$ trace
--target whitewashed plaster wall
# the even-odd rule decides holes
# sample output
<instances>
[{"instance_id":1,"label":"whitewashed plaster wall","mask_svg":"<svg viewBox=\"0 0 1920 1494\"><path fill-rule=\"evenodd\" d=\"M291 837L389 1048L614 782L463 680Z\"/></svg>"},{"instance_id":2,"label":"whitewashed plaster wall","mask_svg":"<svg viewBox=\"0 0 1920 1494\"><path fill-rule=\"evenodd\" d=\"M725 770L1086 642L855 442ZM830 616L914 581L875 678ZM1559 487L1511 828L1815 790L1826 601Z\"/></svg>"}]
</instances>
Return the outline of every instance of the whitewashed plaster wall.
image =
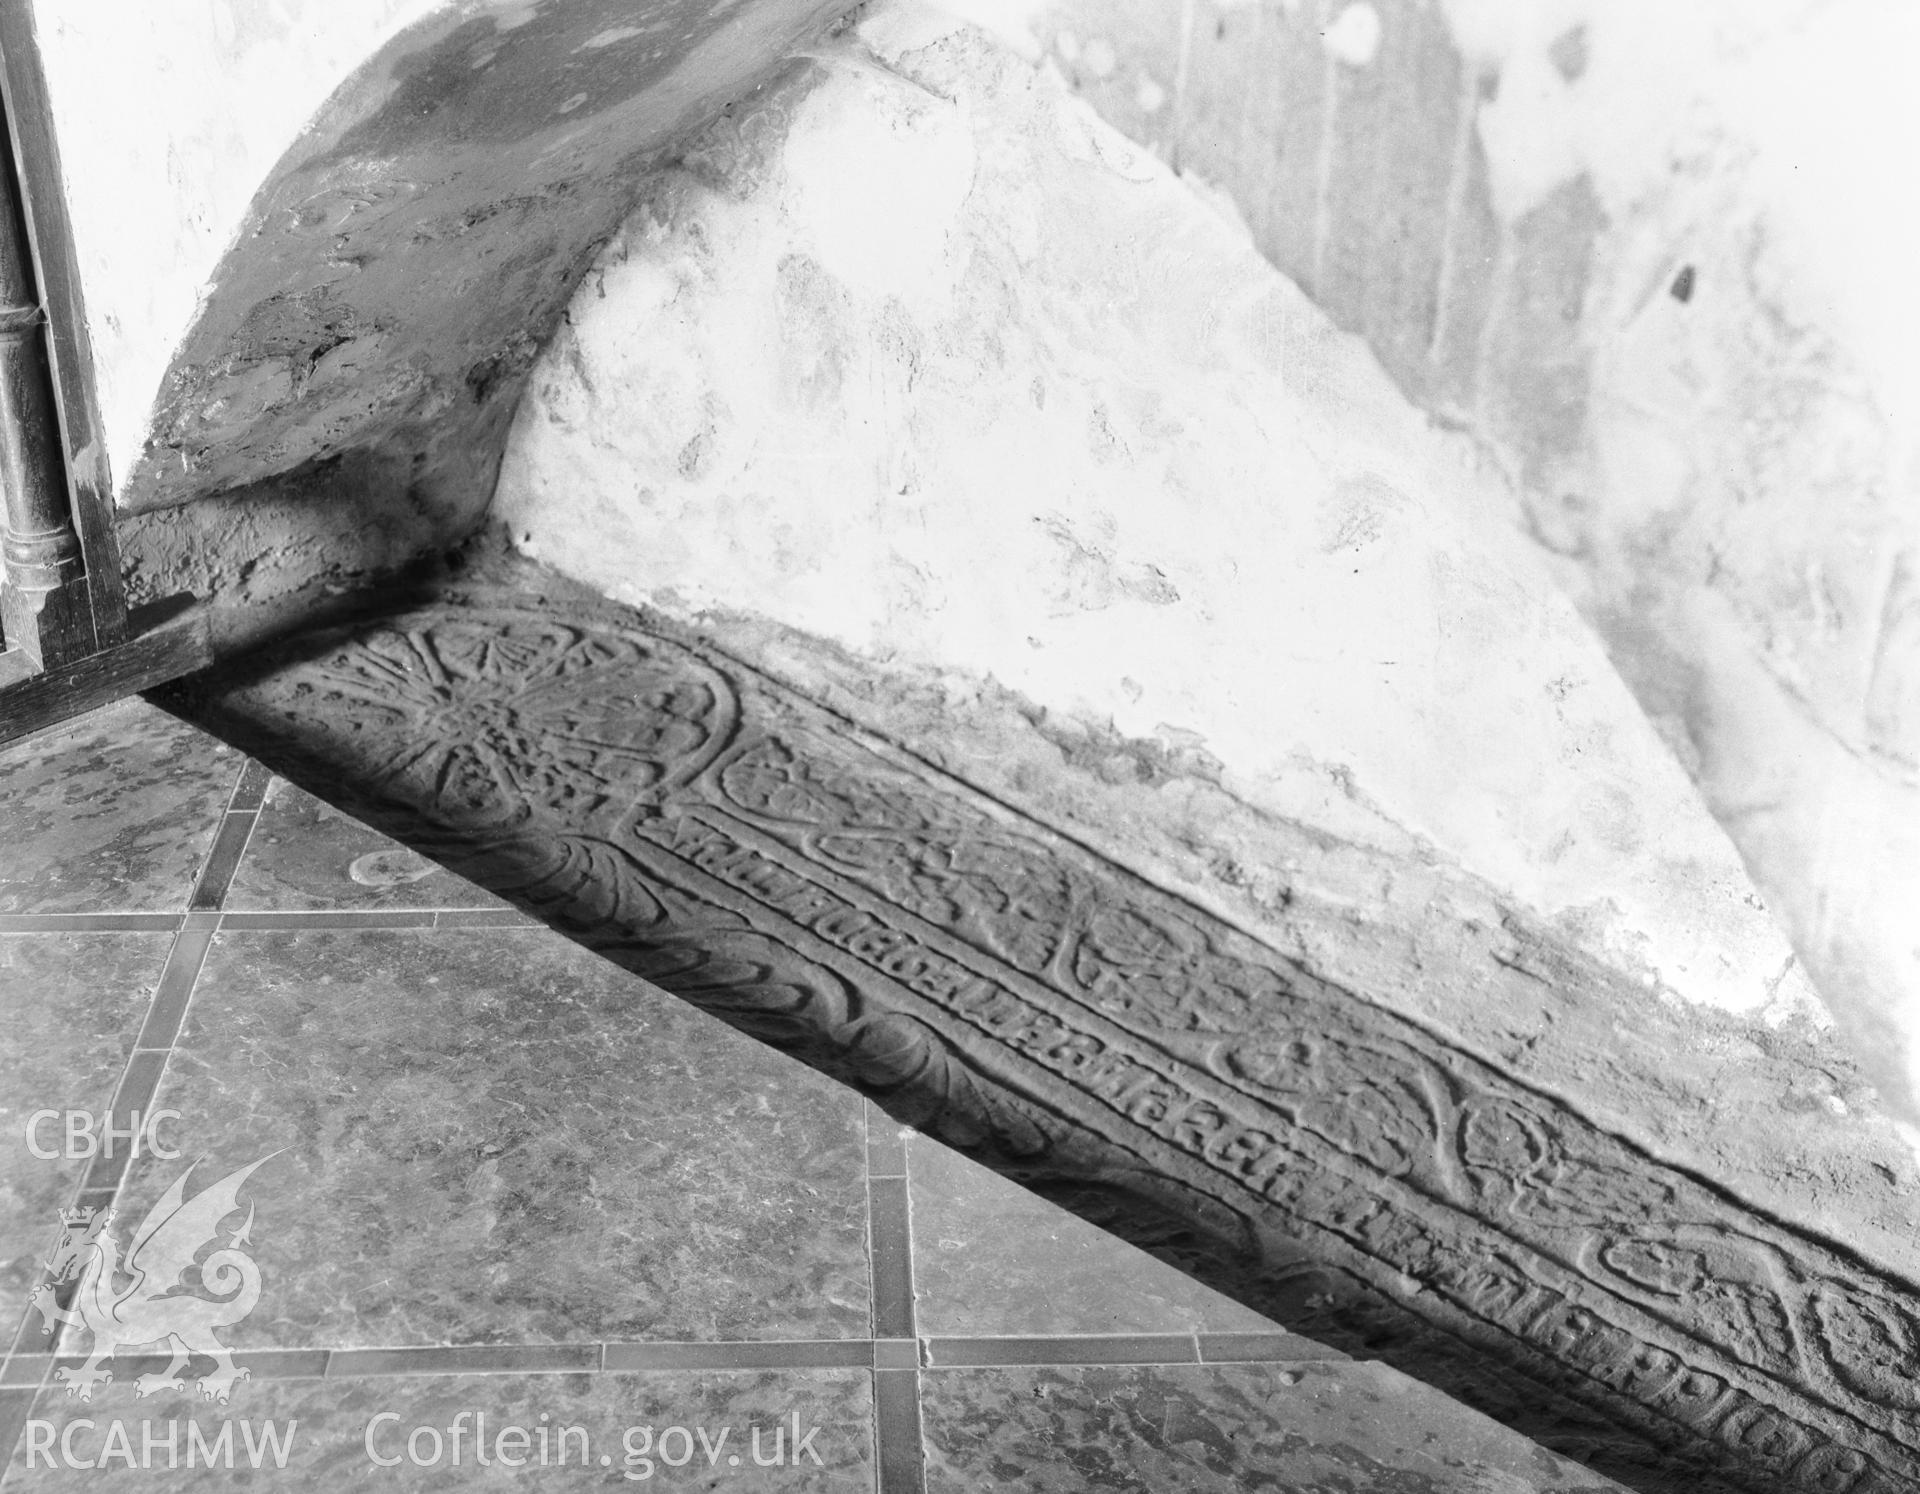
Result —
<instances>
[{"instance_id":1,"label":"whitewashed plaster wall","mask_svg":"<svg viewBox=\"0 0 1920 1494\"><path fill-rule=\"evenodd\" d=\"M36 29L50 93L59 119L58 137L95 361L96 380L110 468L123 483L134 467L166 369L255 193L340 82L406 26L445 6L436 0L36 0Z\"/></svg>"},{"instance_id":2,"label":"whitewashed plaster wall","mask_svg":"<svg viewBox=\"0 0 1920 1494\"><path fill-rule=\"evenodd\" d=\"M1651 10L1572 3L1536 8L1471 0L1448 7L1464 51L1512 82L1478 117L1497 213L1513 224L1574 181L1587 181L1602 213L1577 338L1590 381L1578 439L1535 447L1524 488L1525 516L1650 711L1665 722L1826 996L1889 1092L1920 1093L1920 341L1920 202L1905 186L1920 113L1909 64L1920 51L1920 11L1879 0L1714 4ZM1570 84L1546 55L1554 39L1578 31L1588 64Z\"/></svg>"},{"instance_id":3,"label":"whitewashed plaster wall","mask_svg":"<svg viewBox=\"0 0 1920 1494\"><path fill-rule=\"evenodd\" d=\"M598 263L536 370L516 419L494 504L518 546L610 594L687 613L720 609L763 614L880 658L989 675L1047 709L1210 755L1247 805L1416 862L1434 851L1547 915L1584 948L1687 1000L1773 1019L1816 1009L1728 841L1535 552L1508 522L1511 496L1471 442L1434 431L1367 352L1261 258L1245 233L1042 73L935 12L881 7L818 68L697 141L681 169L661 176Z\"/></svg>"},{"instance_id":4,"label":"whitewashed plaster wall","mask_svg":"<svg viewBox=\"0 0 1920 1494\"><path fill-rule=\"evenodd\" d=\"M1448 425L1468 430L1512 477L1513 519L1541 545L1650 715L1689 768L1883 1088L1912 1102L1920 1077L1920 473L1914 412L1920 385L1920 202L1904 188L1920 118L1909 62L1920 50L1920 12L1898 0L1707 0L1676 6L1569 0L1008 0L979 9L1139 143L1224 189L1266 253L1345 328L1363 334L1408 396Z\"/></svg>"},{"instance_id":5,"label":"whitewashed plaster wall","mask_svg":"<svg viewBox=\"0 0 1920 1494\"><path fill-rule=\"evenodd\" d=\"M35 9L96 359L131 599L187 591L208 602L217 647L237 646L325 599L458 542L483 516L520 382L600 243L617 226L634 188L676 139L755 87L838 12L842 0L676 0L642 8L626 0L364 0L322 6L288 0L45 0Z\"/></svg>"}]
</instances>

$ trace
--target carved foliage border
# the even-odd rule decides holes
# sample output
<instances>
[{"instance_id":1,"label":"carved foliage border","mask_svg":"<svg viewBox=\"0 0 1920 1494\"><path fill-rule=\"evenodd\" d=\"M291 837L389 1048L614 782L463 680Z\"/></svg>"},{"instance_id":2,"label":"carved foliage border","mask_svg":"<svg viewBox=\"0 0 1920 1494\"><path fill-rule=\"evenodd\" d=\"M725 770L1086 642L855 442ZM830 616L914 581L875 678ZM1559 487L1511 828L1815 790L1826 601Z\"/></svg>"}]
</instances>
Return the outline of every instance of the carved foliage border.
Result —
<instances>
[{"instance_id":1,"label":"carved foliage border","mask_svg":"<svg viewBox=\"0 0 1920 1494\"><path fill-rule=\"evenodd\" d=\"M1629 1402L1712 1440L1796 1488L1890 1490L1918 1477L1914 1364L1920 1307L1901 1286L1743 1208L1405 1020L1321 981L1286 957L880 744L734 663L596 611L535 611L483 596L476 606L428 609L350 638L252 688L252 705L299 727L315 751L446 826L448 855L490 870L600 938L642 973L722 1007L745 992L767 1034L836 1044L867 1080L912 1074L1017 1144L1044 1150L1050 1110L1196 1182L1232 1207L1330 1238L1415 1313L1492 1330L1580 1373L1604 1402Z\"/></svg>"}]
</instances>

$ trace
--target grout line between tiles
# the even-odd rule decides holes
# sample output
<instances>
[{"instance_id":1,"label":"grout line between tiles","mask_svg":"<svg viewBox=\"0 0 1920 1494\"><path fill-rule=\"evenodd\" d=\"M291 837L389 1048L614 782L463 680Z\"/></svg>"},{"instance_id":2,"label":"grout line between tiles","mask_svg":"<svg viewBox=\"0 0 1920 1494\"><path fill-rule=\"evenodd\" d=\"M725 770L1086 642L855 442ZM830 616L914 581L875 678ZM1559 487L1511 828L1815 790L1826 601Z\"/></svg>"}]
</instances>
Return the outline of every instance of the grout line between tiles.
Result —
<instances>
[{"instance_id":1,"label":"grout line between tiles","mask_svg":"<svg viewBox=\"0 0 1920 1494\"><path fill-rule=\"evenodd\" d=\"M236 1367L247 1372L248 1381L324 1378L334 1351L323 1349L261 1349L236 1351ZM87 1362L88 1356L79 1352L56 1354L43 1351L11 1357L0 1389L46 1388L46 1376L49 1370L77 1367ZM167 1366L172 1356L165 1352L121 1352L112 1355L112 1379L123 1382Z\"/></svg>"},{"instance_id":2,"label":"grout line between tiles","mask_svg":"<svg viewBox=\"0 0 1920 1494\"><path fill-rule=\"evenodd\" d=\"M252 758L244 758L231 791L206 862L202 869L188 901L188 913L219 911L255 828L271 774Z\"/></svg>"},{"instance_id":3,"label":"grout line between tiles","mask_svg":"<svg viewBox=\"0 0 1920 1494\"><path fill-rule=\"evenodd\" d=\"M868 1182L870 1205L870 1246L872 1273L874 1337L897 1339L917 1337L916 1330L908 1187L906 1176L869 1177Z\"/></svg>"},{"instance_id":4,"label":"grout line between tiles","mask_svg":"<svg viewBox=\"0 0 1920 1494\"><path fill-rule=\"evenodd\" d=\"M0 935L17 934L115 932L175 932L183 925L184 916L177 912L126 912L122 913L76 913L0 914Z\"/></svg>"},{"instance_id":5,"label":"grout line between tiles","mask_svg":"<svg viewBox=\"0 0 1920 1494\"><path fill-rule=\"evenodd\" d=\"M1284 1331L1214 1333L1203 1331L1196 1336L1202 1364L1217 1365L1244 1363L1351 1363L1349 1355Z\"/></svg>"},{"instance_id":6,"label":"grout line between tiles","mask_svg":"<svg viewBox=\"0 0 1920 1494\"><path fill-rule=\"evenodd\" d=\"M274 777L272 770L254 758L244 758L242 769L226 807L229 812L258 812L263 806Z\"/></svg>"},{"instance_id":7,"label":"grout line between tiles","mask_svg":"<svg viewBox=\"0 0 1920 1494\"><path fill-rule=\"evenodd\" d=\"M469 928L546 929L547 925L538 919L514 909L434 909L434 928Z\"/></svg>"},{"instance_id":8,"label":"grout line between tiles","mask_svg":"<svg viewBox=\"0 0 1920 1494\"><path fill-rule=\"evenodd\" d=\"M217 911L220 907L258 820L258 811L229 811L223 818L212 849L188 904L189 912Z\"/></svg>"},{"instance_id":9,"label":"grout line between tiles","mask_svg":"<svg viewBox=\"0 0 1920 1494\"><path fill-rule=\"evenodd\" d=\"M203 967L215 930L212 925L184 927L176 936L165 963L147 1014L135 1042L135 1051L170 1051L181 1029L190 997Z\"/></svg>"},{"instance_id":10,"label":"grout line between tiles","mask_svg":"<svg viewBox=\"0 0 1920 1494\"><path fill-rule=\"evenodd\" d=\"M1049 1335L1028 1337L1013 1335L944 1335L927 1337L925 1366L928 1370L1046 1365L1196 1365L1203 1362L1196 1334L1117 1334L1113 1335Z\"/></svg>"},{"instance_id":11,"label":"grout line between tiles","mask_svg":"<svg viewBox=\"0 0 1920 1494\"><path fill-rule=\"evenodd\" d=\"M518 931L545 931L547 926L538 919L511 909L414 908L410 909L246 909L223 911L219 925L225 931L290 931L324 929L502 929Z\"/></svg>"},{"instance_id":12,"label":"grout line between tiles","mask_svg":"<svg viewBox=\"0 0 1920 1494\"><path fill-rule=\"evenodd\" d=\"M906 1130L872 1101L865 1101L868 1143L868 1175L870 1179L884 1177L905 1177L907 1172Z\"/></svg>"},{"instance_id":13,"label":"grout line between tiles","mask_svg":"<svg viewBox=\"0 0 1920 1494\"><path fill-rule=\"evenodd\" d=\"M435 914L430 910L300 910L278 911L241 910L223 913L222 928L227 931L368 929L397 930L434 928Z\"/></svg>"},{"instance_id":14,"label":"grout line between tiles","mask_svg":"<svg viewBox=\"0 0 1920 1494\"><path fill-rule=\"evenodd\" d=\"M359 1379L408 1374L477 1376L540 1373L632 1374L707 1371L754 1373L787 1370L875 1369L876 1344L871 1339L827 1339L819 1340L733 1340L531 1344L503 1344L236 1349L236 1363L257 1380L289 1378ZM83 1364L84 1354L39 1348L13 1353L0 1373L0 1388L27 1388L41 1384L49 1367ZM166 1362L166 1354L116 1354L115 1366L122 1379Z\"/></svg>"},{"instance_id":15,"label":"grout line between tiles","mask_svg":"<svg viewBox=\"0 0 1920 1494\"><path fill-rule=\"evenodd\" d=\"M151 1125L152 1109L171 1049L136 1049L130 1056L109 1106L110 1129L100 1148L85 1169L72 1208L111 1206L133 1157L137 1155L142 1133ZM124 1141L124 1148L115 1144Z\"/></svg>"},{"instance_id":16,"label":"grout line between tiles","mask_svg":"<svg viewBox=\"0 0 1920 1494\"><path fill-rule=\"evenodd\" d=\"M1252 1362L1294 1364L1330 1363L1294 1353L1276 1353L1259 1358L1211 1359L1171 1351L1176 1344L1192 1349L1194 1335L1059 1335L1024 1338L931 1338L923 1342L935 1361L923 1366L917 1360L922 1341L878 1339L689 1340L447 1345L387 1345L236 1350L238 1361L258 1378L361 1378L399 1374L646 1373L650 1372L868 1369L884 1373L990 1368L1156 1365L1221 1365ZM83 1363L85 1356L47 1347L15 1348L0 1375L0 1389L39 1384L48 1366ZM159 1354L122 1354L115 1362L127 1375L166 1358ZM22 1371L33 1372L30 1382L19 1379Z\"/></svg>"},{"instance_id":17,"label":"grout line between tiles","mask_svg":"<svg viewBox=\"0 0 1920 1494\"><path fill-rule=\"evenodd\" d=\"M869 1244L874 1336L879 1339L910 1339L916 1337L914 1282L907 1155L897 1124L869 1099L863 1102L866 1138Z\"/></svg>"},{"instance_id":18,"label":"grout line between tiles","mask_svg":"<svg viewBox=\"0 0 1920 1494\"><path fill-rule=\"evenodd\" d=\"M840 1340L637 1342L604 1344L603 1365L608 1373L690 1370L873 1369L876 1355L875 1341L869 1339Z\"/></svg>"},{"instance_id":19,"label":"grout line between tiles","mask_svg":"<svg viewBox=\"0 0 1920 1494\"><path fill-rule=\"evenodd\" d=\"M925 1462L920 1401L920 1375L917 1370L875 1370L874 1375L874 1413L877 1448L878 1494L925 1494Z\"/></svg>"},{"instance_id":20,"label":"grout line between tiles","mask_svg":"<svg viewBox=\"0 0 1920 1494\"><path fill-rule=\"evenodd\" d=\"M330 1349L324 1373L329 1380L401 1375L496 1375L597 1373L605 1359L605 1344L564 1344L474 1345Z\"/></svg>"},{"instance_id":21,"label":"grout line between tiles","mask_svg":"<svg viewBox=\"0 0 1920 1494\"><path fill-rule=\"evenodd\" d=\"M925 1494L925 1462L920 1401L920 1351L916 1342L912 1367L892 1367L888 1362L903 1342L917 1341L908 1156L902 1128L869 1099L864 1104L869 1212L868 1225L874 1335L873 1365L874 1428L878 1494Z\"/></svg>"}]
</instances>

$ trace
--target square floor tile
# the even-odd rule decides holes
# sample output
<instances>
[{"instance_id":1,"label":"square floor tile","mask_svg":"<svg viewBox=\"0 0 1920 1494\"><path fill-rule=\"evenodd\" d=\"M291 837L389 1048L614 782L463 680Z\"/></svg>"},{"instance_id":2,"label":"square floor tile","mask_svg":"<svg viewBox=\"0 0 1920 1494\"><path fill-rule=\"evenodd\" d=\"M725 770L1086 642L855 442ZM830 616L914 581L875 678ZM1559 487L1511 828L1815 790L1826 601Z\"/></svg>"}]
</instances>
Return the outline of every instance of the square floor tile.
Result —
<instances>
[{"instance_id":1,"label":"square floor tile","mask_svg":"<svg viewBox=\"0 0 1920 1494\"><path fill-rule=\"evenodd\" d=\"M41 1393L3 1481L7 1491L96 1488L101 1477L126 1472L112 1427L122 1426L138 1488L159 1492L233 1486L282 1491L377 1487L390 1490L644 1488L769 1491L787 1494L870 1494L874 1484L870 1376L845 1370L752 1373L418 1377L240 1382L225 1406L166 1391L136 1401L130 1382L107 1385L90 1404L53 1390ZM483 1426L491 1464L477 1463L475 1430ZM215 1448L218 1468L208 1469L202 1447Z\"/></svg>"},{"instance_id":2,"label":"square floor tile","mask_svg":"<svg viewBox=\"0 0 1920 1494\"><path fill-rule=\"evenodd\" d=\"M917 1328L924 1335L1140 1334L1280 1331L1268 1319L924 1136L914 1135L908 1143ZM1317 1347L1300 1340L1309 1358Z\"/></svg>"},{"instance_id":3,"label":"square floor tile","mask_svg":"<svg viewBox=\"0 0 1920 1494\"><path fill-rule=\"evenodd\" d=\"M0 913L172 911L185 908L239 772L242 756L203 732L136 699L98 710L48 732L0 748L0 823L7 827L7 854L0 868Z\"/></svg>"},{"instance_id":4,"label":"square floor tile","mask_svg":"<svg viewBox=\"0 0 1920 1494\"><path fill-rule=\"evenodd\" d=\"M1518 1494L1619 1494L1620 1487L1381 1365L1331 1362L1290 1366L1168 1366L935 1371L922 1375L922 1403L928 1494L1012 1487L1034 1494L1082 1494L1096 1490L1233 1494L1249 1489L1388 1491L1503 1490Z\"/></svg>"},{"instance_id":5,"label":"square floor tile","mask_svg":"<svg viewBox=\"0 0 1920 1494\"><path fill-rule=\"evenodd\" d=\"M869 1319L863 1117L860 1099L556 936L540 931L225 931L215 940L159 1101L180 1112L191 1155L206 1156L192 1189L272 1154L247 1183L252 1249L264 1282L258 1308L231 1331L237 1345L284 1347L632 1339L866 1337ZM181 1169L138 1163L119 1204L123 1220L139 1220Z\"/></svg>"},{"instance_id":6,"label":"square floor tile","mask_svg":"<svg viewBox=\"0 0 1920 1494\"><path fill-rule=\"evenodd\" d=\"M58 1229L58 1211L69 1205L89 1162L84 1153L101 1145L99 1117L108 1109L165 963L172 936L162 933L0 935L0 1305L0 1331L11 1336L27 1291L39 1278L41 1260ZM93 1116L90 1133L78 1120L72 1142L66 1137L66 1112ZM35 1114L48 1110L60 1113L57 1119L43 1118L29 1131ZM35 1150L61 1153L53 1158L36 1155Z\"/></svg>"},{"instance_id":7,"label":"square floor tile","mask_svg":"<svg viewBox=\"0 0 1920 1494\"><path fill-rule=\"evenodd\" d=\"M274 779L224 905L231 910L364 910L443 908L506 908L508 904L283 779Z\"/></svg>"}]
</instances>

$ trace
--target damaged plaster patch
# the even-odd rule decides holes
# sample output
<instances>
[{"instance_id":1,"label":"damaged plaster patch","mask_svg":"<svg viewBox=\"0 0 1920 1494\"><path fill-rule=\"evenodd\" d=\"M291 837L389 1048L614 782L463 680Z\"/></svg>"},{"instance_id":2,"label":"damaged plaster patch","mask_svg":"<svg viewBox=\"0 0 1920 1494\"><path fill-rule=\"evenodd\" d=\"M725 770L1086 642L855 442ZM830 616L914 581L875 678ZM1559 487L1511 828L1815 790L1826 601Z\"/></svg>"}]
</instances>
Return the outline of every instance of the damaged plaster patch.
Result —
<instances>
[{"instance_id":1,"label":"damaged plaster patch","mask_svg":"<svg viewBox=\"0 0 1920 1494\"><path fill-rule=\"evenodd\" d=\"M1035 521L1064 551L1059 571L1060 584L1055 599L1061 612L1102 610L1127 599L1161 607L1179 602L1179 592L1158 565L1141 561L1116 561L1110 550L1117 530L1111 515L1095 515L1091 535L1083 537L1068 518L1056 513L1040 517Z\"/></svg>"},{"instance_id":2,"label":"damaged plaster patch","mask_svg":"<svg viewBox=\"0 0 1920 1494\"><path fill-rule=\"evenodd\" d=\"M1329 55L1351 67L1364 68L1371 64L1378 52L1382 39L1382 23L1378 10L1367 0L1357 0L1343 8L1332 25L1322 33L1322 43Z\"/></svg>"},{"instance_id":3,"label":"damaged plaster patch","mask_svg":"<svg viewBox=\"0 0 1920 1494\"><path fill-rule=\"evenodd\" d=\"M814 91L798 108L782 159L791 212L826 272L872 298L898 297L916 311L939 311L953 275L948 256L954 246L955 220L971 189L975 167L972 132L961 106L880 78L867 79L872 105L885 120L885 128L848 134L815 114L838 107L837 89Z\"/></svg>"}]
</instances>

